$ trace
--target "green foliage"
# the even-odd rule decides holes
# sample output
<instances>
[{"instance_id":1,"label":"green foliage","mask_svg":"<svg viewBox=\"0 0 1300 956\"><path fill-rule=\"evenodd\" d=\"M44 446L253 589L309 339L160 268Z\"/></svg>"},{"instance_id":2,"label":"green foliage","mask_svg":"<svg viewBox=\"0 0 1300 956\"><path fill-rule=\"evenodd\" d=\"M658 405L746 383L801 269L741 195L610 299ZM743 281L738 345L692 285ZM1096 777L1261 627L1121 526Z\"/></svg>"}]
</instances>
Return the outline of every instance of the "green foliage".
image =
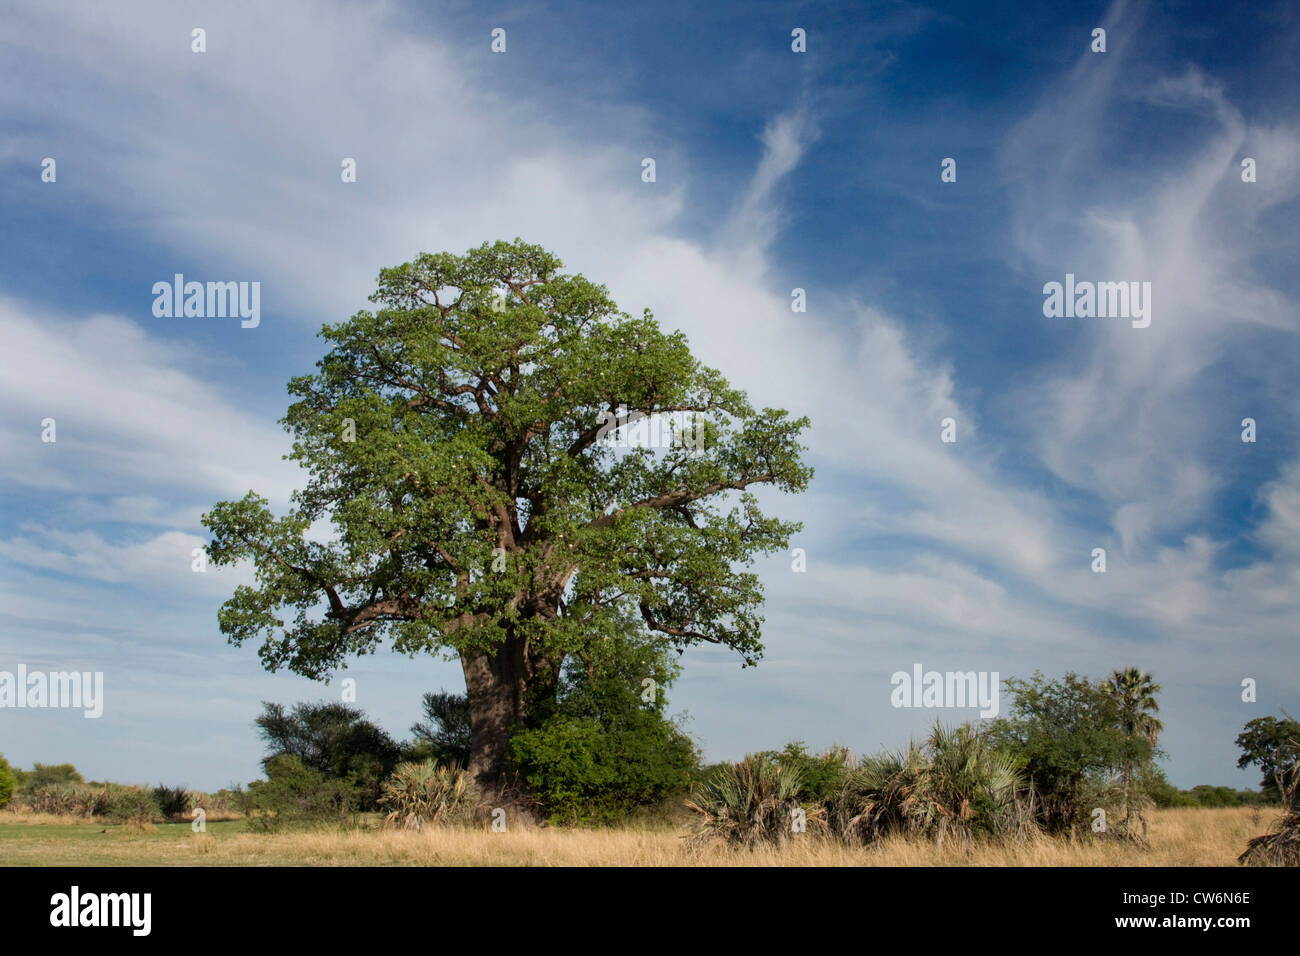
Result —
<instances>
[{"instance_id":1,"label":"green foliage","mask_svg":"<svg viewBox=\"0 0 1300 956\"><path fill-rule=\"evenodd\" d=\"M1274 801L1258 791L1240 790L1225 786L1197 785L1189 791L1183 791L1184 795L1191 801L1191 805L1211 808L1245 806L1261 806Z\"/></svg>"},{"instance_id":2,"label":"green foliage","mask_svg":"<svg viewBox=\"0 0 1300 956\"><path fill-rule=\"evenodd\" d=\"M355 813L357 796L356 789L348 780L329 778L307 765L296 755L283 754L269 758L264 764L268 780L252 782L248 787L252 814L248 820L249 829L261 831L272 831L297 825L346 822Z\"/></svg>"},{"instance_id":3,"label":"green foliage","mask_svg":"<svg viewBox=\"0 0 1300 956\"><path fill-rule=\"evenodd\" d=\"M955 838L968 845L975 838L1022 839L1034 825L1021 778L1012 757L993 748L987 734L967 724L949 730L936 723L925 744L910 743L906 750L863 759L857 767L849 771L839 795L833 820L836 832L850 842L868 843L890 834L925 837L938 843Z\"/></svg>"},{"instance_id":4,"label":"green foliage","mask_svg":"<svg viewBox=\"0 0 1300 956\"><path fill-rule=\"evenodd\" d=\"M26 791L53 786L82 784L86 782L72 764L50 765L35 763L31 771L17 771L19 789Z\"/></svg>"},{"instance_id":5,"label":"green foliage","mask_svg":"<svg viewBox=\"0 0 1300 956\"><path fill-rule=\"evenodd\" d=\"M112 820L119 822L149 823L162 818L162 811L152 791L142 787L111 785L106 790L108 799L102 814Z\"/></svg>"},{"instance_id":6,"label":"green foliage","mask_svg":"<svg viewBox=\"0 0 1300 956\"><path fill-rule=\"evenodd\" d=\"M1269 799L1282 801L1288 776L1300 765L1300 723L1288 716L1281 719L1271 716L1254 719L1248 722L1235 740L1236 746L1243 751L1236 765L1243 769L1253 764L1258 766L1263 773L1262 790Z\"/></svg>"},{"instance_id":7,"label":"green foliage","mask_svg":"<svg viewBox=\"0 0 1300 956\"><path fill-rule=\"evenodd\" d=\"M1113 781L1128 762L1143 765L1155 751L1151 744L1140 737L1125 735L1120 700L1102 684L1069 672L1062 680L1050 680L1038 672L1029 681L1008 677L1003 683L1011 699L1008 716L991 722L988 736L993 745L1007 754L1028 777L1035 791L1041 822L1051 832L1087 830L1092 809L1122 800L1122 792L1115 791Z\"/></svg>"},{"instance_id":8,"label":"green foliage","mask_svg":"<svg viewBox=\"0 0 1300 956\"><path fill-rule=\"evenodd\" d=\"M256 721L260 734L268 744L268 754L262 765L269 774L269 763L282 755L298 757L304 766L330 779L344 782L355 791L355 804L363 811L377 808L382 781L390 775L402 756L401 746L379 727L367 720L359 709L340 703L297 703L289 713L281 705L264 702L264 712Z\"/></svg>"},{"instance_id":9,"label":"green foliage","mask_svg":"<svg viewBox=\"0 0 1300 956\"><path fill-rule=\"evenodd\" d=\"M789 742L782 751L765 751L752 756L757 759L767 760L775 764L795 770L800 781L800 798L805 806L818 805L829 807L837 797L850 772L852 762L850 752L845 748L833 748L820 755L815 755L808 752L803 741Z\"/></svg>"},{"instance_id":10,"label":"green foliage","mask_svg":"<svg viewBox=\"0 0 1300 956\"><path fill-rule=\"evenodd\" d=\"M696 814L687 843L694 850L716 845L754 849L780 847L797 835L796 822L801 814L805 833L814 833L824 828L825 810L820 807L804 807L799 800L803 783L800 766L795 761L783 763L758 754L748 756L738 763L724 765L704 779L686 805Z\"/></svg>"},{"instance_id":11,"label":"green foliage","mask_svg":"<svg viewBox=\"0 0 1300 956\"><path fill-rule=\"evenodd\" d=\"M1169 782L1162 769L1154 765L1150 770L1144 783L1144 789L1153 802L1155 806L1162 808L1195 807L1200 806L1198 800L1188 792L1181 790Z\"/></svg>"},{"instance_id":12,"label":"green foliage","mask_svg":"<svg viewBox=\"0 0 1300 956\"><path fill-rule=\"evenodd\" d=\"M443 825L451 823L465 824L472 820L480 798L479 792L468 772L456 766L439 766L431 762L405 762L398 765L393 774L384 784L381 805L389 811L385 821L388 825L399 825L406 829L422 829L425 824Z\"/></svg>"},{"instance_id":13,"label":"green foliage","mask_svg":"<svg viewBox=\"0 0 1300 956\"><path fill-rule=\"evenodd\" d=\"M4 755L0 753L0 808L4 808L10 801L18 785L17 777Z\"/></svg>"},{"instance_id":14,"label":"green foliage","mask_svg":"<svg viewBox=\"0 0 1300 956\"><path fill-rule=\"evenodd\" d=\"M532 793L551 820L573 822L613 822L639 807L650 806L687 789L699 760L693 743L665 713L666 702L662 693L676 675L676 664L660 645L631 633L613 636L585 665L575 659L566 669L555 711L537 727L518 729L511 739L511 758ZM655 680L652 700L644 699L643 680Z\"/></svg>"},{"instance_id":15,"label":"green foliage","mask_svg":"<svg viewBox=\"0 0 1300 956\"><path fill-rule=\"evenodd\" d=\"M468 766L471 747L471 726L468 695L443 692L423 694L424 721L416 723L410 728L415 740L408 752L408 758L416 763L431 760L441 765Z\"/></svg>"}]
</instances>

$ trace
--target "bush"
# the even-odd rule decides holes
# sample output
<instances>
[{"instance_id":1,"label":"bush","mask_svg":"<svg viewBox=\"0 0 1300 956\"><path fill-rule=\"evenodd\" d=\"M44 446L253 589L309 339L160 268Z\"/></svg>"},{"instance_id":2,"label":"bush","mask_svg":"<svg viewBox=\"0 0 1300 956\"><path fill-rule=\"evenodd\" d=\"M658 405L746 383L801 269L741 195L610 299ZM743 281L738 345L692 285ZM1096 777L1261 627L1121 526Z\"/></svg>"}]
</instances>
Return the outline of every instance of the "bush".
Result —
<instances>
[{"instance_id":1,"label":"bush","mask_svg":"<svg viewBox=\"0 0 1300 956\"><path fill-rule=\"evenodd\" d=\"M171 787L161 784L153 789L152 794L164 818L188 817L191 811L195 806L195 795L184 786Z\"/></svg>"},{"instance_id":2,"label":"bush","mask_svg":"<svg viewBox=\"0 0 1300 956\"><path fill-rule=\"evenodd\" d=\"M910 744L907 750L864 759L859 766L849 771L838 799L833 821L836 831L849 842L868 843L891 834L926 837L940 843L955 837L967 845L975 838L1022 839L1032 827L1032 815L1024 785L1011 758L993 750L986 735L967 724L948 730L937 723L924 745Z\"/></svg>"},{"instance_id":3,"label":"bush","mask_svg":"<svg viewBox=\"0 0 1300 956\"><path fill-rule=\"evenodd\" d=\"M17 786L17 778L10 765L1 753L0 755L0 808L4 808L10 801Z\"/></svg>"},{"instance_id":4,"label":"bush","mask_svg":"<svg viewBox=\"0 0 1300 956\"><path fill-rule=\"evenodd\" d=\"M787 744L783 751L765 751L756 756L786 767L797 769L801 781L800 798L806 806L812 804L829 807L837 797L848 776L852 757L846 748L834 747L820 755L809 754L803 742L795 741Z\"/></svg>"},{"instance_id":5,"label":"bush","mask_svg":"<svg viewBox=\"0 0 1300 956\"><path fill-rule=\"evenodd\" d=\"M263 761L263 768L270 775L269 763L283 756L295 757L306 767L326 778L345 782L354 792L353 802L360 810L376 809L382 781L390 775L402 756L402 747L379 727L366 719L362 710L345 704L324 702L319 704L298 703L288 712L279 704L264 703L264 713L256 719L260 734L268 744L268 755Z\"/></svg>"},{"instance_id":6,"label":"bush","mask_svg":"<svg viewBox=\"0 0 1300 956\"><path fill-rule=\"evenodd\" d=\"M356 790L349 781L327 778L319 772L305 765L299 757L283 755L269 759L266 763L268 780L252 782L249 786L251 808L253 812L248 821L250 829L265 831L277 830L286 826L332 822L343 822L356 812Z\"/></svg>"},{"instance_id":7,"label":"bush","mask_svg":"<svg viewBox=\"0 0 1300 956\"><path fill-rule=\"evenodd\" d=\"M688 845L695 851L714 844L751 849L783 846L796 832L796 822L802 813L804 827L816 830L822 827L826 813L821 807L803 808L799 799L803 782L801 769L796 763L773 761L765 754L754 754L735 764L725 764L707 776L686 805L698 814L688 838Z\"/></svg>"},{"instance_id":8,"label":"bush","mask_svg":"<svg viewBox=\"0 0 1300 956\"><path fill-rule=\"evenodd\" d=\"M1012 699L1007 716L991 722L988 735L996 748L1011 756L1033 786L1039 819L1049 832L1089 832L1092 810L1099 806L1100 794L1111 789L1111 782L1134 751L1120 725L1121 716L1117 699L1106 691L1106 686L1069 672L1062 680L1049 680L1037 672L1029 682L1008 677L1003 683Z\"/></svg>"},{"instance_id":9,"label":"bush","mask_svg":"<svg viewBox=\"0 0 1300 956\"><path fill-rule=\"evenodd\" d=\"M643 809L660 806L672 795L686 796L700 761L693 742L666 713L667 702L662 693L677 675L676 658L665 646L630 626L615 630L585 658L571 657L566 663L554 701L536 703L540 724L513 732L510 753L512 762L544 813L554 822L609 824Z\"/></svg>"},{"instance_id":10,"label":"bush","mask_svg":"<svg viewBox=\"0 0 1300 956\"><path fill-rule=\"evenodd\" d=\"M84 779L72 764L50 765L35 763L31 771L16 771L19 789L28 791L46 787L66 785L79 785L85 783Z\"/></svg>"},{"instance_id":11,"label":"bush","mask_svg":"<svg viewBox=\"0 0 1300 956\"><path fill-rule=\"evenodd\" d=\"M606 710L602 717L556 714L536 729L519 732L512 739L512 756L530 790L552 821L607 823L620 819L635 809L659 803L670 794L686 792L697 760L693 744L675 725L656 710L637 707L635 691L627 691L633 700Z\"/></svg>"},{"instance_id":12,"label":"bush","mask_svg":"<svg viewBox=\"0 0 1300 956\"><path fill-rule=\"evenodd\" d=\"M479 793L469 773L457 767L441 767L431 762L408 762L400 764L384 785L380 804L389 810L385 822L389 825L400 825L406 829L423 829L424 824L467 823L471 821L479 801Z\"/></svg>"},{"instance_id":13,"label":"bush","mask_svg":"<svg viewBox=\"0 0 1300 956\"><path fill-rule=\"evenodd\" d=\"M162 812L152 792L142 787L111 785L105 792L107 796L106 804L101 814L114 821L128 823L150 823L162 817Z\"/></svg>"}]
</instances>

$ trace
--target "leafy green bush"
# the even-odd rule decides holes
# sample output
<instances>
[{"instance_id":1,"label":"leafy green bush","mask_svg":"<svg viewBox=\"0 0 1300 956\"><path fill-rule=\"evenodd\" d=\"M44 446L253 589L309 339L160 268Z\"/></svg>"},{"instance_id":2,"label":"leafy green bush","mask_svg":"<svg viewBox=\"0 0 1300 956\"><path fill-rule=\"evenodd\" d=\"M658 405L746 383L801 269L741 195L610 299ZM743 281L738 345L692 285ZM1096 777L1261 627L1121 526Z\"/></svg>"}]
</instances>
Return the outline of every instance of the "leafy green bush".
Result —
<instances>
[{"instance_id":1,"label":"leafy green bush","mask_svg":"<svg viewBox=\"0 0 1300 956\"><path fill-rule=\"evenodd\" d=\"M406 829L422 829L425 823L440 825L452 823L467 823L472 820L479 801L479 792L468 772L455 766L441 767L431 762L406 762L398 765L393 774L384 784L380 805L389 810L385 822L389 825L400 825Z\"/></svg>"},{"instance_id":2,"label":"leafy green bush","mask_svg":"<svg viewBox=\"0 0 1300 956\"><path fill-rule=\"evenodd\" d=\"M66 785L77 785L85 783L84 779L72 764L50 765L35 763L31 771L16 771L19 789L26 791L34 790L38 788Z\"/></svg>"},{"instance_id":3,"label":"leafy green bush","mask_svg":"<svg viewBox=\"0 0 1300 956\"><path fill-rule=\"evenodd\" d=\"M990 723L989 734L994 746L1011 757L1033 785L1040 822L1049 832L1090 832L1091 812L1111 789L1110 784L1137 747L1125 738L1118 699L1106 692L1105 685L1069 672L1062 680L1050 680L1037 673L1029 681L1008 678L1003 683L1012 700L1006 716ZM1105 799L1115 802L1113 793Z\"/></svg>"},{"instance_id":4,"label":"leafy green bush","mask_svg":"<svg viewBox=\"0 0 1300 956\"><path fill-rule=\"evenodd\" d=\"M826 811L820 807L803 807L799 799L803 783L802 770L797 763L772 761L767 754L754 754L735 764L725 764L707 776L687 802L687 806L697 814L688 838L688 845L695 851L714 844L750 849L782 846L798 831L797 824L801 818L804 832L823 829Z\"/></svg>"},{"instance_id":5,"label":"leafy green bush","mask_svg":"<svg viewBox=\"0 0 1300 956\"><path fill-rule=\"evenodd\" d=\"M597 652L584 661L573 657L567 664L549 714L535 728L517 729L512 736L510 755L516 769L551 822L606 824L620 820L641 808L654 807L676 793L685 796L699 764L694 742L665 713L667 703L661 691L671 683L677 672L675 658L657 641L630 630L613 633Z\"/></svg>"},{"instance_id":6,"label":"leafy green bush","mask_svg":"<svg viewBox=\"0 0 1300 956\"><path fill-rule=\"evenodd\" d=\"M297 703L290 712L278 704L264 703L264 713L256 719L260 734L268 744L268 755L263 761L263 769L269 774L269 763L281 756L294 756L306 767L326 778L345 782L354 791L353 802L361 811L377 808L381 785L402 758L402 747L384 731L366 718L361 710L343 703Z\"/></svg>"},{"instance_id":7,"label":"leafy green bush","mask_svg":"<svg viewBox=\"0 0 1300 956\"><path fill-rule=\"evenodd\" d=\"M0 808L4 808L10 801L17 786L17 778L10 765L1 753L0 755Z\"/></svg>"},{"instance_id":8,"label":"leafy green bush","mask_svg":"<svg viewBox=\"0 0 1300 956\"><path fill-rule=\"evenodd\" d=\"M784 766L797 769L801 781L800 798L804 805L819 805L828 807L834 802L846 780L852 763L851 755L846 748L835 747L819 755L810 754L801 740L787 744L783 751L765 751L753 756Z\"/></svg>"},{"instance_id":9,"label":"leafy green bush","mask_svg":"<svg viewBox=\"0 0 1300 956\"><path fill-rule=\"evenodd\" d=\"M152 792L142 787L111 785L106 791L107 801L101 815L118 822L149 823L161 818L162 812Z\"/></svg>"},{"instance_id":10,"label":"leafy green bush","mask_svg":"<svg viewBox=\"0 0 1300 956\"><path fill-rule=\"evenodd\" d=\"M1164 808L1196 807L1201 805L1197 799L1190 794L1178 788L1169 782L1162 771L1156 768L1145 782L1145 790L1157 807Z\"/></svg>"},{"instance_id":11,"label":"leafy green bush","mask_svg":"<svg viewBox=\"0 0 1300 956\"><path fill-rule=\"evenodd\" d=\"M268 780L251 782L249 789L252 814L247 821L250 829L262 831L278 830L288 826L346 821L356 811L356 790L350 781L329 778L307 766L297 756L281 755L266 761Z\"/></svg>"}]
</instances>

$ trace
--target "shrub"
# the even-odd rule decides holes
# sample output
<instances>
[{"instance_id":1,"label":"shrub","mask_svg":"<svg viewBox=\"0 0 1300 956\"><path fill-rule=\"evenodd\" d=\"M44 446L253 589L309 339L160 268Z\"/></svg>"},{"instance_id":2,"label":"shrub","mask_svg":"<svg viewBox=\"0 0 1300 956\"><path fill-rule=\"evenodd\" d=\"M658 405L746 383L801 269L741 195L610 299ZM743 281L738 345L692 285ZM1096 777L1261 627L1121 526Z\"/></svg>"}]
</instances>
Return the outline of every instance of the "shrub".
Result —
<instances>
[{"instance_id":1,"label":"shrub","mask_svg":"<svg viewBox=\"0 0 1300 956\"><path fill-rule=\"evenodd\" d=\"M820 755L810 754L802 742L796 741L787 744L782 751L768 751L755 755L781 765L797 769L801 782L800 798L805 805L814 804L828 807L833 803L846 780L852 763L851 755L846 748L834 747Z\"/></svg>"},{"instance_id":2,"label":"shrub","mask_svg":"<svg viewBox=\"0 0 1300 956\"><path fill-rule=\"evenodd\" d=\"M112 820L127 823L149 823L161 817L162 813L153 793L142 787L112 785L106 790L107 800L102 814Z\"/></svg>"},{"instance_id":3,"label":"shrub","mask_svg":"<svg viewBox=\"0 0 1300 956\"><path fill-rule=\"evenodd\" d=\"M468 773L456 767L440 766L430 762L406 762L398 765L393 774L383 785L382 806L389 810L385 822L389 825L400 825L407 829L422 829L425 824L467 823L472 819L479 800L479 793Z\"/></svg>"},{"instance_id":4,"label":"shrub","mask_svg":"<svg viewBox=\"0 0 1300 956\"><path fill-rule=\"evenodd\" d=\"M836 831L849 842L868 843L890 834L927 837L938 843L954 837L966 845L979 836L1001 839L1021 839L1032 826L1031 807L1012 758L993 750L985 734L967 724L948 730L937 723L923 746L912 742L905 751L863 759L859 766L849 771L839 796L833 820Z\"/></svg>"},{"instance_id":5,"label":"shrub","mask_svg":"<svg viewBox=\"0 0 1300 956\"><path fill-rule=\"evenodd\" d=\"M518 732L512 739L512 756L532 794L553 821L611 823L639 807L656 804L670 794L686 792L697 757L692 742L656 710L631 707L599 717L556 714L535 729Z\"/></svg>"},{"instance_id":6,"label":"shrub","mask_svg":"<svg viewBox=\"0 0 1300 956\"><path fill-rule=\"evenodd\" d=\"M85 783L84 779L72 764L50 765L35 763L31 771L17 771L19 790L34 790L38 788L63 785L77 785Z\"/></svg>"},{"instance_id":7,"label":"shrub","mask_svg":"<svg viewBox=\"0 0 1300 956\"><path fill-rule=\"evenodd\" d=\"M165 818L187 817L195 806L195 795L184 786L171 787L161 784L152 790L153 797Z\"/></svg>"},{"instance_id":8,"label":"shrub","mask_svg":"<svg viewBox=\"0 0 1300 956\"><path fill-rule=\"evenodd\" d=\"M712 844L749 849L783 846L796 832L795 824L802 810L805 826L814 830L822 828L826 813L821 807L803 808L799 799L803 782L801 769L795 764L773 761L765 754L754 754L735 764L722 765L705 779L686 805L698 815L688 836L688 845L696 851Z\"/></svg>"},{"instance_id":9,"label":"shrub","mask_svg":"<svg viewBox=\"0 0 1300 956\"><path fill-rule=\"evenodd\" d=\"M567 662L555 704L536 727L516 730L512 736L510 755L516 769L551 822L608 823L624 818L640 808L656 806L673 794L686 795L699 761L691 739L665 713L667 702L659 691L670 684L676 672L671 655L661 646L637 634L614 632L599 654L585 661L574 658ZM642 687L648 674L657 691L643 698Z\"/></svg>"},{"instance_id":10,"label":"shrub","mask_svg":"<svg viewBox=\"0 0 1300 956\"><path fill-rule=\"evenodd\" d=\"M1061 680L1049 680L1037 672L1029 682L1008 677L1003 683L1012 700L1006 717L991 722L988 733L995 747L1012 756L1033 787L1039 819L1050 832L1089 830L1092 809L1098 806L1098 793L1108 788L1110 779L1135 758L1136 747L1126 738L1121 723L1120 702L1105 686L1070 672Z\"/></svg>"},{"instance_id":11,"label":"shrub","mask_svg":"<svg viewBox=\"0 0 1300 956\"><path fill-rule=\"evenodd\" d=\"M349 781L327 778L319 772L305 765L299 757L283 755L269 759L266 763L268 779L249 784L251 808L255 813L248 820L249 829L268 831L275 830L291 825L331 822L342 822L356 811L356 790Z\"/></svg>"},{"instance_id":12,"label":"shrub","mask_svg":"<svg viewBox=\"0 0 1300 956\"><path fill-rule=\"evenodd\" d=\"M0 755L0 808L4 808L10 801L17 786L17 778L10 765L1 753Z\"/></svg>"},{"instance_id":13,"label":"shrub","mask_svg":"<svg viewBox=\"0 0 1300 956\"><path fill-rule=\"evenodd\" d=\"M263 761L263 768L269 774L269 763L282 756L296 757L306 767L326 778L345 782L354 792L353 802L361 810L371 810L377 806L382 781L388 777L402 757L402 748L382 729L365 718L362 710L340 703L297 703L290 712L279 704L264 703L264 713L256 719L260 734L268 744L268 755Z\"/></svg>"}]
</instances>

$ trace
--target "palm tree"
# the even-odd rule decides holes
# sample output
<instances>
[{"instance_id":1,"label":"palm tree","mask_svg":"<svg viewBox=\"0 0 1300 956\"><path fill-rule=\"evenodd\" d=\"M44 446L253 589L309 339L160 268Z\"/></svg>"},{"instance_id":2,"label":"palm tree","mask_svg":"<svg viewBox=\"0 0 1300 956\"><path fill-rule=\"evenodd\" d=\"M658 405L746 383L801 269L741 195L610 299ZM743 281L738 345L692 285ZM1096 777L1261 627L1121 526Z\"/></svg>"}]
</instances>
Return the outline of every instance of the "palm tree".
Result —
<instances>
[{"instance_id":1,"label":"palm tree","mask_svg":"<svg viewBox=\"0 0 1300 956\"><path fill-rule=\"evenodd\" d=\"M1127 743L1137 739L1146 742L1153 753L1164 724L1154 716L1160 710L1156 696L1162 689L1149 674L1133 667L1114 671L1102 686L1103 692L1116 703L1118 723ZM1131 787L1134 774L1134 764L1131 749L1126 748L1127 755L1121 771L1125 800L1125 822L1126 830L1132 814ZM1146 832L1146 819L1139 814L1143 827L1143 837Z\"/></svg>"}]
</instances>

